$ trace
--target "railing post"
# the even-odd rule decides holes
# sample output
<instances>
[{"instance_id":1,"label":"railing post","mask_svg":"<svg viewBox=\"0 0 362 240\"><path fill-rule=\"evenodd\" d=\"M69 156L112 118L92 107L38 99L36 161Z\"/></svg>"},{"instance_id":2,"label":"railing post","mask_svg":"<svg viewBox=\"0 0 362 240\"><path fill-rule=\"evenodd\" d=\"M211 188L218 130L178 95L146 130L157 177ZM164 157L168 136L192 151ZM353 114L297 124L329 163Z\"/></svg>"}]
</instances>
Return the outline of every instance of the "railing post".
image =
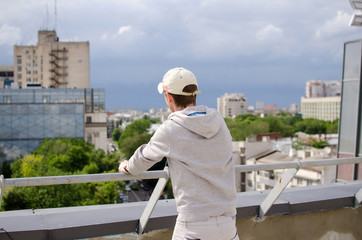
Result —
<instances>
[{"instance_id":1,"label":"railing post","mask_svg":"<svg viewBox=\"0 0 362 240\"><path fill-rule=\"evenodd\" d=\"M168 177L164 178L159 178L159 179L156 185L148 202L139 220L138 230L137 228L136 230L140 236L141 235L145 229L145 228L154 209L161 195L161 194L165 187L169 178L169 176L168 167L164 167L164 171L167 171L168 175Z\"/></svg>"},{"instance_id":2,"label":"railing post","mask_svg":"<svg viewBox=\"0 0 362 240\"><path fill-rule=\"evenodd\" d=\"M3 175L0 175L0 209L1 211L1 207L3 192L4 190L5 180Z\"/></svg>"},{"instance_id":3,"label":"railing post","mask_svg":"<svg viewBox=\"0 0 362 240\"><path fill-rule=\"evenodd\" d=\"M258 220L261 220L266 214L277 199L281 194L286 187L296 174L300 168L300 164L298 160L297 162L298 166L296 168L288 169L283 175L277 182L271 191L267 196L260 206Z\"/></svg>"}]
</instances>

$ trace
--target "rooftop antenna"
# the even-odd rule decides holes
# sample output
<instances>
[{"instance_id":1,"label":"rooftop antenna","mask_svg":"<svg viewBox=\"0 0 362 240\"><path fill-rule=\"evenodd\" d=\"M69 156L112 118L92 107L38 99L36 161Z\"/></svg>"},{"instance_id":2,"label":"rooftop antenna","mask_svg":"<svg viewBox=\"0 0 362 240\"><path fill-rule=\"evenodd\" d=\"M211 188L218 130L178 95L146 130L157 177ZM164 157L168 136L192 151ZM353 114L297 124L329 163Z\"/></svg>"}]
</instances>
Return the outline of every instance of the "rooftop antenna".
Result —
<instances>
[{"instance_id":1,"label":"rooftop antenna","mask_svg":"<svg viewBox=\"0 0 362 240\"><path fill-rule=\"evenodd\" d=\"M47 1L45 2L46 6L46 16L45 27L44 25L46 31L48 28L49 14L48 6L48 2Z\"/></svg>"},{"instance_id":2,"label":"rooftop antenna","mask_svg":"<svg viewBox=\"0 0 362 240\"><path fill-rule=\"evenodd\" d=\"M55 24L54 29L56 33L57 27L57 0L55 0L55 13L54 26Z\"/></svg>"}]
</instances>

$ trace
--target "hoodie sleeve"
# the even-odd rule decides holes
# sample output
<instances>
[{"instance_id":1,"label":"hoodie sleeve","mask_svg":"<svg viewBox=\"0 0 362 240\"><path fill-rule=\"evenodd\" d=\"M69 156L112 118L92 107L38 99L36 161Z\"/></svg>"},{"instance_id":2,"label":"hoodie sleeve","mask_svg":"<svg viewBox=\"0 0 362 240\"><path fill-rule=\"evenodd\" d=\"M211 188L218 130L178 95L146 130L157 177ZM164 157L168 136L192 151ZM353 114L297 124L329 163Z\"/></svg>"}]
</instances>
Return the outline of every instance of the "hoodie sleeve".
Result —
<instances>
[{"instance_id":1,"label":"hoodie sleeve","mask_svg":"<svg viewBox=\"0 0 362 240\"><path fill-rule=\"evenodd\" d=\"M151 167L156 163L162 160L163 158L168 156L170 151L169 146L166 144L168 140L164 137L167 136L164 132L164 125L162 125L156 132L147 144L142 145L137 149L133 155L129 160L128 167L128 171L133 175L137 175L147 170Z\"/></svg>"}]
</instances>

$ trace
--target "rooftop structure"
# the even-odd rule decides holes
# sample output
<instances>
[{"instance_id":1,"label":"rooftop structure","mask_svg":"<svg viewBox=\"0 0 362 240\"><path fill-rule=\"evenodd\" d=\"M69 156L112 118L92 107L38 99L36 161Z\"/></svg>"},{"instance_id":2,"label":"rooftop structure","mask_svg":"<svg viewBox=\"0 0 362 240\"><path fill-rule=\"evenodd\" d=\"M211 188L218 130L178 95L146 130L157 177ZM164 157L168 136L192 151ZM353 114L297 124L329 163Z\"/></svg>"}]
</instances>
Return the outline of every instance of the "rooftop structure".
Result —
<instances>
[{"instance_id":1,"label":"rooftop structure","mask_svg":"<svg viewBox=\"0 0 362 240\"><path fill-rule=\"evenodd\" d=\"M342 88L343 90L341 98L341 114L339 128L339 134L338 157L362 156L362 128L361 124L362 114L362 93L361 89L362 79L361 73L362 61L362 40L357 40L344 43L343 75L342 78ZM362 164L354 164L352 165L347 165L338 167L338 179L351 180L362 179Z\"/></svg>"}]
</instances>

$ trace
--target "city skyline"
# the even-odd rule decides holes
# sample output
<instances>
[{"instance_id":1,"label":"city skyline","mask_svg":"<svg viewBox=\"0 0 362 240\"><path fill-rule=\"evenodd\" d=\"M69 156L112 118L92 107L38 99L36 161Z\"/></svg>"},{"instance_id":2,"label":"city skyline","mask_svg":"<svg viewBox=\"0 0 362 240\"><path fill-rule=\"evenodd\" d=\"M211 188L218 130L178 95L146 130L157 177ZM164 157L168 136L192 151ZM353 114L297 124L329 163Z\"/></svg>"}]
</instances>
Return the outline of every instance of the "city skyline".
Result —
<instances>
[{"instance_id":1,"label":"city skyline","mask_svg":"<svg viewBox=\"0 0 362 240\"><path fill-rule=\"evenodd\" d=\"M143 110L166 107L162 97L157 92L157 83L161 81L164 73L170 68L182 66L194 72L199 82L201 93L198 98L198 103L216 108L217 98L227 93L241 93L246 96L249 105L255 106L257 101L284 107L294 103L300 103L300 97L305 94L305 83L310 80L342 80L343 43L361 38L361 29L348 25L354 11L348 1L333 0L326 4L323 0L298 2L290 1L210 1L183 1L181 6L177 1L136 1L103 1L58 1L55 15L54 1L13 1L0 3L1 8L5 10L0 18L0 65L13 65L14 60L13 51L14 45L36 45L38 29L56 29L60 41L90 41L91 88L105 88L107 110L130 108Z\"/></svg>"}]
</instances>

